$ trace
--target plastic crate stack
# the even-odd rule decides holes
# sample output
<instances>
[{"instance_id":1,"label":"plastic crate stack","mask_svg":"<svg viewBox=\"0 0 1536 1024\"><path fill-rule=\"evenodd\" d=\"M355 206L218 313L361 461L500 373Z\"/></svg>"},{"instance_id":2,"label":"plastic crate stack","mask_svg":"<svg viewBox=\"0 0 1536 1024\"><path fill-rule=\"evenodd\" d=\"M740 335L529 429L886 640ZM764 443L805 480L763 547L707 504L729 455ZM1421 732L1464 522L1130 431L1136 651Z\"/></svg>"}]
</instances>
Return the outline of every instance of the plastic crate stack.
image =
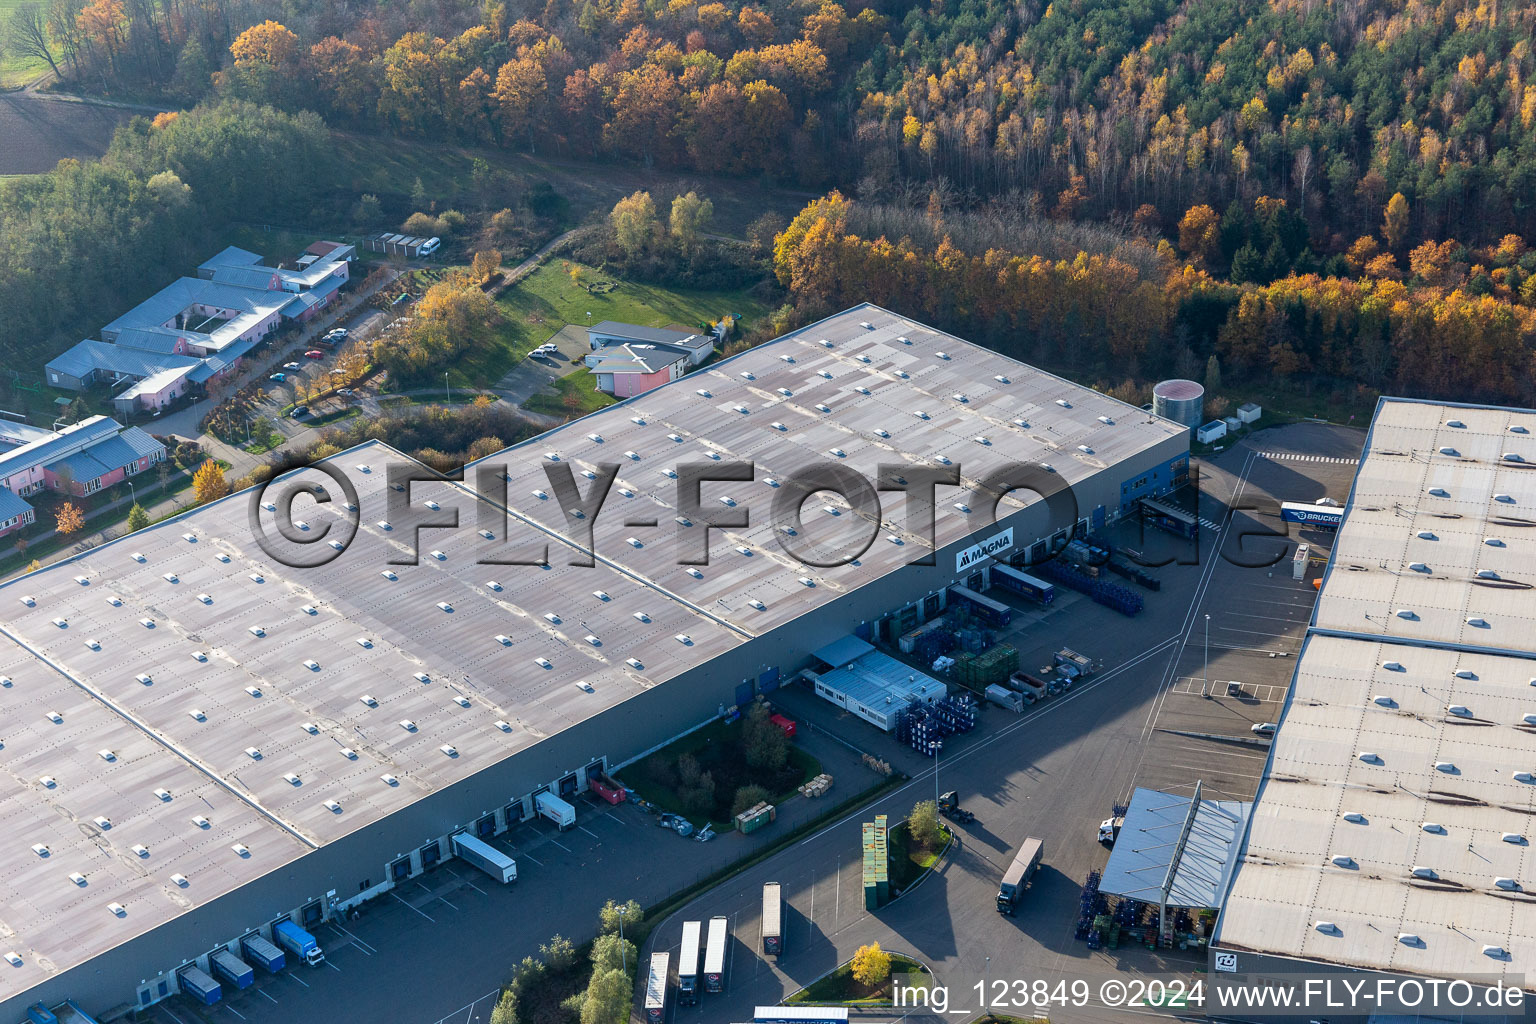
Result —
<instances>
[{"instance_id":1,"label":"plastic crate stack","mask_svg":"<svg viewBox=\"0 0 1536 1024\"><path fill-rule=\"evenodd\" d=\"M1127 615L1134 615L1142 611L1143 601L1140 595L1128 588L1099 579L1092 578L1075 567L1052 561L1037 567L1038 573L1045 578L1090 596L1092 600Z\"/></svg>"},{"instance_id":2,"label":"plastic crate stack","mask_svg":"<svg viewBox=\"0 0 1536 1024\"><path fill-rule=\"evenodd\" d=\"M889 900L889 861L887 815L878 815L873 822L863 824L862 854L863 860L862 876L865 894L866 910L872 911L877 909Z\"/></svg>"},{"instance_id":3,"label":"plastic crate stack","mask_svg":"<svg viewBox=\"0 0 1536 1024\"><path fill-rule=\"evenodd\" d=\"M977 704L967 693L945 697L932 704L916 704L907 709L898 719L896 729L896 740L907 744L923 756L933 756L939 743L944 737L957 733L970 731L976 724Z\"/></svg>"},{"instance_id":4,"label":"plastic crate stack","mask_svg":"<svg viewBox=\"0 0 1536 1024\"><path fill-rule=\"evenodd\" d=\"M1096 948L1097 934L1094 929L1094 921L1096 917L1107 910L1107 901L1099 889L1101 873L1097 871L1090 871L1080 897L1080 914L1075 931L1075 938L1079 940L1088 940L1091 948Z\"/></svg>"}]
</instances>

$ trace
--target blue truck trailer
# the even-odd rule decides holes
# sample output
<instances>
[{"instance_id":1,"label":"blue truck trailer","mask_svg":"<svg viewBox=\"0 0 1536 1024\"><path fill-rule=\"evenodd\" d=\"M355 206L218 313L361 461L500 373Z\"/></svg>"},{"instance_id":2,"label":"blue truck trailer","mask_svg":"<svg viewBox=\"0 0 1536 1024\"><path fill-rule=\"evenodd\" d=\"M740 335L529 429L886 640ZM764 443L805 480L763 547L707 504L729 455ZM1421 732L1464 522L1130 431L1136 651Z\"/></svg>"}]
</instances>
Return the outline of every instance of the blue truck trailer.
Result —
<instances>
[{"instance_id":1,"label":"blue truck trailer","mask_svg":"<svg viewBox=\"0 0 1536 1024\"><path fill-rule=\"evenodd\" d=\"M258 933L254 933L240 940L243 959L275 974L286 966L285 953L274 944Z\"/></svg>"},{"instance_id":2,"label":"blue truck trailer","mask_svg":"<svg viewBox=\"0 0 1536 1024\"><path fill-rule=\"evenodd\" d=\"M254 972L253 968L227 949L221 949L211 954L209 959L212 972L218 977L232 984L237 990L249 987L254 983Z\"/></svg>"},{"instance_id":3,"label":"blue truck trailer","mask_svg":"<svg viewBox=\"0 0 1536 1024\"><path fill-rule=\"evenodd\" d=\"M1282 502L1281 507L1281 517L1283 522L1308 527L1337 530L1341 524L1344 510L1340 506L1295 502Z\"/></svg>"},{"instance_id":4,"label":"blue truck trailer","mask_svg":"<svg viewBox=\"0 0 1536 1024\"><path fill-rule=\"evenodd\" d=\"M273 934L279 945L312 966L317 965L324 960L324 956L314 936L291 920L284 919L273 926Z\"/></svg>"},{"instance_id":5,"label":"blue truck trailer","mask_svg":"<svg viewBox=\"0 0 1536 1024\"><path fill-rule=\"evenodd\" d=\"M179 985L182 991L205 1005L214 1005L220 1000L222 993L221 986L207 973L195 966L189 966L180 970L177 975Z\"/></svg>"},{"instance_id":6,"label":"blue truck trailer","mask_svg":"<svg viewBox=\"0 0 1536 1024\"><path fill-rule=\"evenodd\" d=\"M1003 565L994 565L991 569L991 582L992 586L1018 594L1043 604L1049 604L1055 599L1055 589L1053 584L1037 578L1012 567Z\"/></svg>"}]
</instances>

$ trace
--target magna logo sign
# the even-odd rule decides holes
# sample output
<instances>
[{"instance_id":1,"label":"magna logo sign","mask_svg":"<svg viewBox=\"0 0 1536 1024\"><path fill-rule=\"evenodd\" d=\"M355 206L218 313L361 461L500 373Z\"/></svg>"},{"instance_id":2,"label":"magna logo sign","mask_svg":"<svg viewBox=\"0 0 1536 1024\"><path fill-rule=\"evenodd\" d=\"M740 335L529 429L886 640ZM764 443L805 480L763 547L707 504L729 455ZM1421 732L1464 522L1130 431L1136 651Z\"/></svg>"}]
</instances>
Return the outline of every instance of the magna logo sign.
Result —
<instances>
[{"instance_id":1,"label":"magna logo sign","mask_svg":"<svg viewBox=\"0 0 1536 1024\"><path fill-rule=\"evenodd\" d=\"M1014 542L1013 528L1011 527L982 542L958 552L956 556L956 571L960 572L984 560L1012 549Z\"/></svg>"}]
</instances>

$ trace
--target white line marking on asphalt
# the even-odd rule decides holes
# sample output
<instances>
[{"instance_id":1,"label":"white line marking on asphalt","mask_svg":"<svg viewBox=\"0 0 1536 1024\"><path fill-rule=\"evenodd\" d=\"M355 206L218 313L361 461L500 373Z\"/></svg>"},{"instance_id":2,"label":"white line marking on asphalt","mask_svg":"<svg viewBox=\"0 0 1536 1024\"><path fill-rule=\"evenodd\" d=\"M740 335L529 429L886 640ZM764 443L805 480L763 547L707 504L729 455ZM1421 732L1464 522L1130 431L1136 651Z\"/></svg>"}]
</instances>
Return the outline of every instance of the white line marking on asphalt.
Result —
<instances>
[{"instance_id":1,"label":"white line marking on asphalt","mask_svg":"<svg viewBox=\"0 0 1536 1024\"><path fill-rule=\"evenodd\" d=\"M178 1024L185 1024L182 1021L167 1009L161 1006L161 1010L174 1021Z\"/></svg>"},{"instance_id":2,"label":"white line marking on asphalt","mask_svg":"<svg viewBox=\"0 0 1536 1024\"><path fill-rule=\"evenodd\" d=\"M454 904L439 896L435 898L444 903L452 909L457 910L459 909Z\"/></svg>"},{"instance_id":3,"label":"white line marking on asphalt","mask_svg":"<svg viewBox=\"0 0 1536 1024\"><path fill-rule=\"evenodd\" d=\"M242 1020L246 1020L246 1017L227 1004L225 1004L225 1008Z\"/></svg>"},{"instance_id":4,"label":"white line marking on asphalt","mask_svg":"<svg viewBox=\"0 0 1536 1024\"><path fill-rule=\"evenodd\" d=\"M569 853L572 852L569 848L560 843L551 837L548 841L553 844Z\"/></svg>"},{"instance_id":5,"label":"white line marking on asphalt","mask_svg":"<svg viewBox=\"0 0 1536 1024\"><path fill-rule=\"evenodd\" d=\"M520 854L520 856L524 857L535 864L541 867L545 866L530 854Z\"/></svg>"},{"instance_id":6,"label":"white line marking on asphalt","mask_svg":"<svg viewBox=\"0 0 1536 1024\"><path fill-rule=\"evenodd\" d=\"M364 942L356 935L332 920L331 924L333 928L345 935L366 954L371 956L378 951L376 948Z\"/></svg>"},{"instance_id":7,"label":"white line marking on asphalt","mask_svg":"<svg viewBox=\"0 0 1536 1024\"><path fill-rule=\"evenodd\" d=\"M391 895L403 904L422 916L435 923L435 919L431 917L419 909L410 904L402 898L396 893L392 891Z\"/></svg>"},{"instance_id":8,"label":"white line marking on asphalt","mask_svg":"<svg viewBox=\"0 0 1536 1024\"><path fill-rule=\"evenodd\" d=\"M840 899L841 859L839 854L837 858L837 862L834 911L834 924L840 915Z\"/></svg>"},{"instance_id":9,"label":"white line marking on asphalt","mask_svg":"<svg viewBox=\"0 0 1536 1024\"><path fill-rule=\"evenodd\" d=\"M339 973L341 972L341 968L337 967L331 960L327 959L328 960L323 961L327 966Z\"/></svg>"},{"instance_id":10,"label":"white line marking on asphalt","mask_svg":"<svg viewBox=\"0 0 1536 1024\"><path fill-rule=\"evenodd\" d=\"M263 989L257 989L258 992L276 1004L278 1001Z\"/></svg>"},{"instance_id":11,"label":"white line marking on asphalt","mask_svg":"<svg viewBox=\"0 0 1536 1024\"><path fill-rule=\"evenodd\" d=\"M465 880L464 884L478 892L482 895L487 895L486 891L481 889L472 882Z\"/></svg>"},{"instance_id":12,"label":"white line marking on asphalt","mask_svg":"<svg viewBox=\"0 0 1536 1024\"><path fill-rule=\"evenodd\" d=\"M628 824L618 817L610 812L606 811L601 812L601 813L622 825L628 826Z\"/></svg>"},{"instance_id":13,"label":"white line marking on asphalt","mask_svg":"<svg viewBox=\"0 0 1536 1024\"><path fill-rule=\"evenodd\" d=\"M590 835L595 839L601 841L601 837L587 829L583 826L578 825L577 827L582 831Z\"/></svg>"},{"instance_id":14,"label":"white line marking on asphalt","mask_svg":"<svg viewBox=\"0 0 1536 1024\"><path fill-rule=\"evenodd\" d=\"M441 1024L452 1019L456 1018L461 1014L471 1014L473 1010L479 1003L488 999L494 999L499 993L499 989L491 992L439 1019L435 1024Z\"/></svg>"},{"instance_id":15,"label":"white line marking on asphalt","mask_svg":"<svg viewBox=\"0 0 1536 1024\"><path fill-rule=\"evenodd\" d=\"M304 987L309 988L310 986L305 982L294 974L288 972L287 977L300 984Z\"/></svg>"},{"instance_id":16,"label":"white line marking on asphalt","mask_svg":"<svg viewBox=\"0 0 1536 1024\"><path fill-rule=\"evenodd\" d=\"M813 877L811 888L811 896L810 909L807 918L808 929L807 946L810 946L810 941L814 933L814 916L815 894L815 882ZM783 929L781 920L781 934Z\"/></svg>"}]
</instances>

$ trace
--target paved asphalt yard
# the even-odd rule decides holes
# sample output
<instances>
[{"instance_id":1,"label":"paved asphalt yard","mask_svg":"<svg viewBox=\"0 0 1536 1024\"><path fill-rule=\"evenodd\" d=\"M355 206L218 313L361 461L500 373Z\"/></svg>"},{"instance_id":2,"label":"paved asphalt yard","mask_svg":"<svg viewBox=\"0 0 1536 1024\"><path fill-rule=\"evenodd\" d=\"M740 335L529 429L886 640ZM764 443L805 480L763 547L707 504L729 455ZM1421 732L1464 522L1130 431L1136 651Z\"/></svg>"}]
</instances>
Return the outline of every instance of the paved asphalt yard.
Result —
<instances>
[{"instance_id":1,"label":"paved asphalt yard","mask_svg":"<svg viewBox=\"0 0 1536 1024\"><path fill-rule=\"evenodd\" d=\"M708 1024L751 1019L753 1005L773 1003L834 968L865 942L920 956L949 992L948 1014L905 1008L874 1016L873 1020L966 1021L981 1010L980 985L995 998L1007 983L1159 975L1190 975L1204 960L1196 951L1090 950L1072 937L1082 880L1108 858L1096 840L1097 824L1138 785L1188 793L1198 779L1209 796L1251 799L1268 752L1250 725L1276 719L1317 591L1291 578L1291 553L1299 539L1326 555L1328 534L1278 538L1280 500L1346 499L1363 431L1304 424L1268 430L1203 462L1200 516L1223 527L1206 533L1198 552L1171 537L1126 531L1117 541L1167 565L1150 570L1163 584L1133 621L1067 591L1046 611L1019 607L1011 636L1026 667L1043 665L1063 645L1086 653L1104 665L1094 681L1018 715L988 707L976 732L949 741L938 762L938 789L956 789L977 817L933 873L910 893L874 915L864 911L859 872L859 824L881 811L898 818L935 791L934 763L798 687L781 689L775 700L807 725L818 756L853 758L829 734L887 759L913 779L904 787L703 895L655 929L647 948L676 950L683 919L728 915L733 927L725 993L668 1013L675 1024ZM679 840L633 808L590 803L578 809L578 829L559 835L537 822L510 834L522 877L505 891L457 860L371 906L360 920L320 929L329 967L291 969L216 1007L195 1009L180 999L155 1012L157 1022L396 1020L404 1024L484 1023L508 969L556 931L581 941L591 936L597 907L610 896L653 904L743 851L744 838L726 835L707 846ZM993 907L999 877L1026 834L1045 840L1045 860L1016 918L1000 916ZM784 885L786 953L775 964L759 957L760 886L768 880ZM1131 1021L1134 1009L1044 1007L1055 1021ZM1226 696L1228 681L1241 682L1240 695ZM1003 1001L994 1009L1027 1015ZM822 809L806 806L799 821Z\"/></svg>"}]
</instances>

